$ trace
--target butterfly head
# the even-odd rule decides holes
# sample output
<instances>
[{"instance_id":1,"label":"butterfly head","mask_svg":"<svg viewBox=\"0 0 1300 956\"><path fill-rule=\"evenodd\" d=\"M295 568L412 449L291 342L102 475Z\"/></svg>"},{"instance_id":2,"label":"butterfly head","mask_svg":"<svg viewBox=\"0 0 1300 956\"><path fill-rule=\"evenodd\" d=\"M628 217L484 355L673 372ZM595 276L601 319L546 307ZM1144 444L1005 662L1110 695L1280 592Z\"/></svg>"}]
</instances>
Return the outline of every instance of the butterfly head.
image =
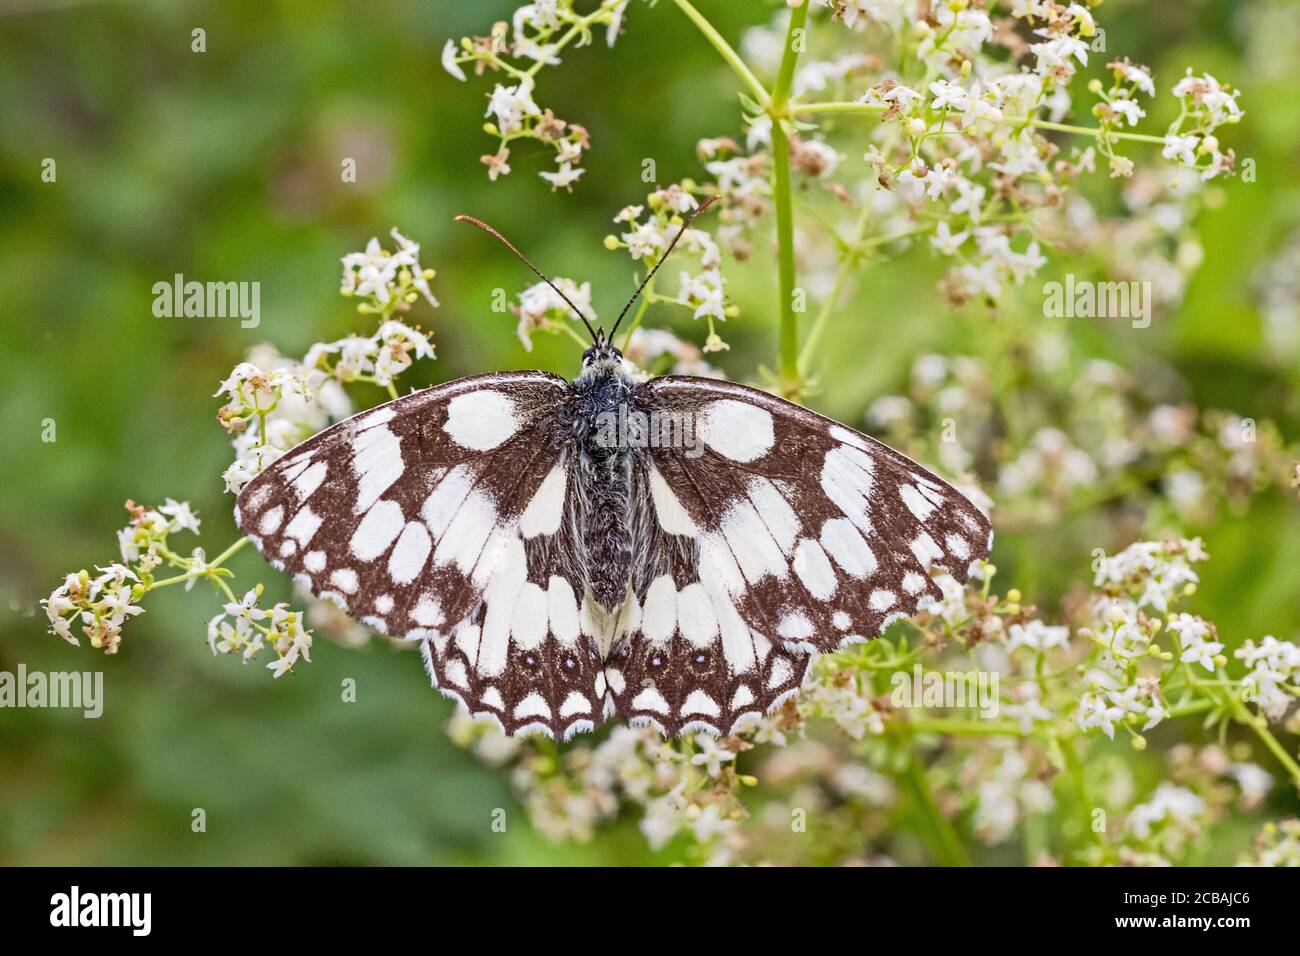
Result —
<instances>
[{"instance_id":1,"label":"butterfly head","mask_svg":"<svg viewBox=\"0 0 1300 956\"><path fill-rule=\"evenodd\" d=\"M623 353L611 343L605 336L603 329L597 331L593 346L584 351L582 359L582 370L584 374L613 371L621 368L623 360Z\"/></svg>"}]
</instances>

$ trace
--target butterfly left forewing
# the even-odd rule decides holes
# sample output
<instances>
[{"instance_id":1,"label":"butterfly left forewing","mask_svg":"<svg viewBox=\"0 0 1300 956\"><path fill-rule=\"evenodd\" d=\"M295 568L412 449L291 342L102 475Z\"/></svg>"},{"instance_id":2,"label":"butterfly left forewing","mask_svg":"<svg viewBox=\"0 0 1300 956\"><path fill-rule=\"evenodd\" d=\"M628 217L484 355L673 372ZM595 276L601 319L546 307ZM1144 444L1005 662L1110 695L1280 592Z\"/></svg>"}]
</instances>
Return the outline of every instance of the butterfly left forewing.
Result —
<instances>
[{"instance_id":1,"label":"butterfly left forewing","mask_svg":"<svg viewBox=\"0 0 1300 956\"><path fill-rule=\"evenodd\" d=\"M643 384L636 399L644 407L694 423L697 441L650 448L657 512L672 524L690 523L699 542L701 578L727 597L741 619L757 633L792 650L828 651L876 636L896 618L914 613L925 601L942 597L930 573L944 570L963 583L973 563L987 556L992 537L988 518L963 495L923 467L873 439L808 410L744 385L673 375Z\"/></svg>"},{"instance_id":2,"label":"butterfly left forewing","mask_svg":"<svg viewBox=\"0 0 1300 956\"><path fill-rule=\"evenodd\" d=\"M382 632L400 637L416 630L453 624L469 613L482 596L528 506L560 458L557 413L568 393L568 384L555 376L529 372L474 376L405 396L331 426L276 461L241 491L236 508L237 523L269 560L317 595L333 600L355 617Z\"/></svg>"}]
</instances>

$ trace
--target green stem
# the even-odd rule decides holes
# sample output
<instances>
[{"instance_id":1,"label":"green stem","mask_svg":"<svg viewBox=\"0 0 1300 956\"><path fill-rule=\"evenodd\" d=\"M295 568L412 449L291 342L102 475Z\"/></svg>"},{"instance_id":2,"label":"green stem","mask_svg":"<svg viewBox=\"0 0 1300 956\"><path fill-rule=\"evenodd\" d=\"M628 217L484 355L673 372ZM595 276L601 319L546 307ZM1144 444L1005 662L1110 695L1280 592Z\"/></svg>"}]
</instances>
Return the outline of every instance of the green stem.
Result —
<instances>
[{"instance_id":1,"label":"green stem","mask_svg":"<svg viewBox=\"0 0 1300 956\"><path fill-rule=\"evenodd\" d=\"M931 790L925 768L914 748L909 760L907 778L917 803L928 822L933 835L933 848L941 863L948 866L970 866L970 861L952 824L940 812Z\"/></svg>"},{"instance_id":2,"label":"green stem","mask_svg":"<svg viewBox=\"0 0 1300 956\"><path fill-rule=\"evenodd\" d=\"M804 0L800 5L792 9L784 46L782 58L768 108L768 112L773 114L774 118L783 114L788 103L800 50L795 34L804 32L810 0Z\"/></svg>"},{"instance_id":3,"label":"green stem","mask_svg":"<svg viewBox=\"0 0 1300 956\"><path fill-rule=\"evenodd\" d=\"M771 141L773 160L773 193L776 216L780 307L779 354L779 371L786 391L796 393L800 377L798 335L798 320L794 308L796 277L793 212L793 194L788 136L784 127L795 68L799 57L799 45L796 41L796 31L803 31L810 3L806 0L801 5L792 9L779 73L767 109L772 122Z\"/></svg>"},{"instance_id":4,"label":"green stem","mask_svg":"<svg viewBox=\"0 0 1300 956\"><path fill-rule=\"evenodd\" d=\"M209 567L216 567L221 565L232 556L248 544L250 540L248 537L242 537L233 543L224 551L209 563Z\"/></svg>"},{"instance_id":5,"label":"green stem","mask_svg":"<svg viewBox=\"0 0 1300 956\"><path fill-rule=\"evenodd\" d=\"M153 582L149 587L150 591L160 588L210 575L212 571L218 568L233 555L249 543L249 538L241 537L210 562L206 563L204 567L192 570L183 574Z\"/></svg>"},{"instance_id":6,"label":"green stem","mask_svg":"<svg viewBox=\"0 0 1300 956\"><path fill-rule=\"evenodd\" d=\"M1250 727L1288 772L1296 786L1300 788L1300 766L1259 718L1251 714L1236 694L1228 692L1226 696L1230 702L1231 709L1239 721Z\"/></svg>"},{"instance_id":7,"label":"green stem","mask_svg":"<svg viewBox=\"0 0 1300 956\"><path fill-rule=\"evenodd\" d=\"M786 385L792 385L798 381L799 374L798 327L794 304L796 278L793 219L793 202L788 138L780 123L774 120L771 137L773 156L773 190L776 213L776 234L778 246L779 312L780 319L779 340L780 374Z\"/></svg>"},{"instance_id":8,"label":"green stem","mask_svg":"<svg viewBox=\"0 0 1300 956\"><path fill-rule=\"evenodd\" d=\"M832 101L816 103L795 103L790 105L790 112L798 114L814 114L821 113L832 114L839 113L862 114L876 112L882 113L888 108L883 104L868 104L849 101Z\"/></svg>"},{"instance_id":9,"label":"green stem","mask_svg":"<svg viewBox=\"0 0 1300 956\"><path fill-rule=\"evenodd\" d=\"M1026 117L1004 117L1002 123L1006 125L1016 125L1025 124L1036 128L1089 136L1096 138L1101 134L1101 130L1096 128L1050 122L1050 121ZM1137 142L1164 145L1164 137L1146 134L1132 133L1111 130L1108 135L1113 138Z\"/></svg>"},{"instance_id":10,"label":"green stem","mask_svg":"<svg viewBox=\"0 0 1300 956\"><path fill-rule=\"evenodd\" d=\"M748 88L752 96L766 109L771 97L761 83L737 53L710 22L687 0L673 0L677 5L695 25Z\"/></svg>"},{"instance_id":11,"label":"green stem","mask_svg":"<svg viewBox=\"0 0 1300 956\"><path fill-rule=\"evenodd\" d=\"M653 293L653 281L643 293L643 297L636 311L623 341L622 351L626 352L634 333L641 323L649 307Z\"/></svg>"},{"instance_id":12,"label":"green stem","mask_svg":"<svg viewBox=\"0 0 1300 956\"><path fill-rule=\"evenodd\" d=\"M855 267L861 260L862 254L874 248L922 233L933 231L934 226L927 224L864 240L862 234L868 222L867 210L859 220L859 228L856 240L849 246L840 265L833 287L813 323L800 353L799 362L800 375L806 375L813 356L827 325Z\"/></svg>"},{"instance_id":13,"label":"green stem","mask_svg":"<svg viewBox=\"0 0 1300 956\"><path fill-rule=\"evenodd\" d=\"M1058 735L1056 741L1074 785L1080 804L1080 812L1090 819L1084 823L1100 845L1105 846L1104 834L1096 832L1091 826L1090 815L1096 806L1089 794L1084 769L1076 751L1073 737L1066 737Z\"/></svg>"}]
</instances>

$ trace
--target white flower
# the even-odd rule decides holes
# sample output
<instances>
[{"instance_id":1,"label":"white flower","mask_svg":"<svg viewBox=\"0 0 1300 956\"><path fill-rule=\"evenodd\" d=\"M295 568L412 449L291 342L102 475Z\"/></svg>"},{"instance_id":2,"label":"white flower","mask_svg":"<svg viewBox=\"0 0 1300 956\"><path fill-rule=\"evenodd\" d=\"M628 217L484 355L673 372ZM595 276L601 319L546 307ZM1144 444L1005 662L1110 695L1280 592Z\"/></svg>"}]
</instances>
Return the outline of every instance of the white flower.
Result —
<instances>
[{"instance_id":1,"label":"white flower","mask_svg":"<svg viewBox=\"0 0 1300 956\"><path fill-rule=\"evenodd\" d=\"M1130 127L1137 125L1139 120L1147 115L1144 110L1133 100L1116 98L1109 103L1110 108L1127 120Z\"/></svg>"},{"instance_id":2,"label":"white flower","mask_svg":"<svg viewBox=\"0 0 1300 956\"><path fill-rule=\"evenodd\" d=\"M1088 45L1076 37L1065 35L1049 38L1046 42L1031 44L1030 49L1036 56L1035 72L1043 75L1057 73L1068 77L1074 73L1075 66L1070 62L1071 58L1077 59L1080 64L1087 66ZM1051 35L1043 31L1035 31L1041 36L1049 37Z\"/></svg>"},{"instance_id":3,"label":"white flower","mask_svg":"<svg viewBox=\"0 0 1300 956\"><path fill-rule=\"evenodd\" d=\"M987 95L982 94L980 82L976 82L972 87L963 113L962 122L963 129L968 129L982 120L986 119L994 123L1000 122L1003 116L1002 112L995 104L996 95L991 93Z\"/></svg>"},{"instance_id":4,"label":"white flower","mask_svg":"<svg viewBox=\"0 0 1300 956\"><path fill-rule=\"evenodd\" d=\"M636 224L632 232L622 234L621 238L627 245L630 256L634 259L640 260L651 257L665 247L665 239L654 220L641 224Z\"/></svg>"},{"instance_id":5,"label":"white flower","mask_svg":"<svg viewBox=\"0 0 1300 956\"><path fill-rule=\"evenodd\" d=\"M1184 648L1179 661L1190 663L1199 663L1212 674L1215 670L1215 658L1224 648L1223 643L1207 640L1212 631L1203 621L1189 614L1181 613L1170 620L1169 628L1179 634Z\"/></svg>"},{"instance_id":6,"label":"white flower","mask_svg":"<svg viewBox=\"0 0 1300 956\"><path fill-rule=\"evenodd\" d=\"M720 773L723 764L733 762L736 754L719 746L716 739L711 736L702 734L695 737L695 744L699 751L691 757L691 762L694 766L704 766L711 777L717 777Z\"/></svg>"},{"instance_id":7,"label":"white flower","mask_svg":"<svg viewBox=\"0 0 1300 956\"><path fill-rule=\"evenodd\" d=\"M646 803L644 815L640 824L640 828L651 848L655 850L660 849L676 836L684 823L680 807L681 798L674 792Z\"/></svg>"},{"instance_id":8,"label":"white flower","mask_svg":"<svg viewBox=\"0 0 1300 956\"><path fill-rule=\"evenodd\" d=\"M860 98L859 102L870 104L882 104L892 106L896 105L899 113L904 115L908 114L916 103L925 101L924 94L903 84L895 83L886 90L883 86L874 87Z\"/></svg>"},{"instance_id":9,"label":"white flower","mask_svg":"<svg viewBox=\"0 0 1300 956\"><path fill-rule=\"evenodd\" d=\"M904 200L910 203L917 203L925 197L927 187L934 176L934 171L928 168L922 160L918 158L894 179Z\"/></svg>"},{"instance_id":10,"label":"white flower","mask_svg":"<svg viewBox=\"0 0 1300 956\"><path fill-rule=\"evenodd\" d=\"M1123 708L1116 706L1101 695L1089 692L1083 695L1080 701L1076 721L1081 730L1085 731L1099 726L1108 737L1114 739L1115 723L1124 717L1125 713Z\"/></svg>"},{"instance_id":11,"label":"white flower","mask_svg":"<svg viewBox=\"0 0 1300 956\"><path fill-rule=\"evenodd\" d=\"M546 171L540 172L539 176L551 184L553 190L559 188L570 189L573 183L577 181L585 171L583 168L573 168L568 160L560 162L558 171L550 172Z\"/></svg>"},{"instance_id":12,"label":"white flower","mask_svg":"<svg viewBox=\"0 0 1300 956\"><path fill-rule=\"evenodd\" d=\"M444 45L441 56L441 64L448 73L460 81L468 79L456 60L458 51L455 42L449 38Z\"/></svg>"},{"instance_id":13,"label":"white flower","mask_svg":"<svg viewBox=\"0 0 1300 956\"><path fill-rule=\"evenodd\" d=\"M934 95L934 99L930 103L931 108L937 110L951 109L959 111L965 111L968 100L968 92L960 86L945 80L939 80L928 85L930 90Z\"/></svg>"},{"instance_id":14,"label":"white flower","mask_svg":"<svg viewBox=\"0 0 1300 956\"><path fill-rule=\"evenodd\" d=\"M684 304L694 307L694 318L698 319L708 316L718 320L725 320L725 309L723 280L719 270L715 268L705 270L698 275L693 276L685 271L680 273L681 285L677 299Z\"/></svg>"},{"instance_id":15,"label":"white flower","mask_svg":"<svg viewBox=\"0 0 1300 956\"><path fill-rule=\"evenodd\" d=\"M1011 624L1008 630L1007 650L1013 650L1018 647L1024 647L1037 651L1044 651L1050 648L1067 646L1069 637L1069 628L1064 626L1049 626L1038 620L1032 620L1025 624Z\"/></svg>"},{"instance_id":16,"label":"white flower","mask_svg":"<svg viewBox=\"0 0 1300 956\"><path fill-rule=\"evenodd\" d=\"M248 590L239 603L228 603L224 605L225 613L235 618L236 622L249 623L267 618L267 613L257 607L258 595L256 589Z\"/></svg>"},{"instance_id":17,"label":"white flower","mask_svg":"<svg viewBox=\"0 0 1300 956\"><path fill-rule=\"evenodd\" d=\"M1155 88L1151 74L1145 67L1127 63L1122 65L1122 72L1125 80L1134 84L1141 91L1150 96L1155 96Z\"/></svg>"},{"instance_id":18,"label":"white flower","mask_svg":"<svg viewBox=\"0 0 1300 956\"><path fill-rule=\"evenodd\" d=\"M930 236L929 240L932 246L943 254L951 256L956 254L959 249L969 236L969 231L963 231L956 233L951 233L948 221L940 221L934 234Z\"/></svg>"},{"instance_id":19,"label":"white flower","mask_svg":"<svg viewBox=\"0 0 1300 956\"><path fill-rule=\"evenodd\" d=\"M169 533L185 529L198 535L200 528L199 517L192 511L189 502L177 502L171 498L166 498L164 504L157 509L169 518L167 529Z\"/></svg>"},{"instance_id":20,"label":"white flower","mask_svg":"<svg viewBox=\"0 0 1300 956\"><path fill-rule=\"evenodd\" d=\"M519 304L518 308L519 322L517 332L526 350L531 350L531 332L546 325L548 321L557 315L566 319L572 317L572 309L547 282L539 282L529 287L519 294ZM592 305L590 282L585 282L579 285L569 278L557 277L552 281L591 321L595 321L596 313Z\"/></svg>"},{"instance_id":21,"label":"white flower","mask_svg":"<svg viewBox=\"0 0 1300 956\"><path fill-rule=\"evenodd\" d=\"M1190 166L1196 165L1196 150L1199 144L1199 139L1194 135L1181 135L1171 134L1164 137L1163 158Z\"/></svg>"},{"instance_id":22,"label":"white flower","mask_svg":"<svg viewBox=\"0 0 1300 956\"><path fill-rule=\"evenodd\" d=\"M403 235L395 227L390 230L390 234L398 246L398 253L392 257L399 265L408 268L411 278L411 284L419 291L432 307L438 307L439 303L433 296L427 282L424 271L419 263L419 256L420 246Z\"/></svg>"},{"instance_id":23,"label":"white flower","mask_svg":"<svg viewBox=\"0 0 1300 956\"><path fill-rule=\"evenodd\" d=\"M500 133L504 136L516 132L522 128L524 116L540 115L541 111L532 98L533 80L527 77L517 85L508 87L498 83L490 96L489 103L485 116L495 115Z\"/></svg>"},{"instance_id":24,"label":"white flower","mask_svg":"<svg viewBox=\"0 0 1300 956\"><path fill-rule=\"evenodd\" d=\"M1198 818L1205 812L1205 801L1189 789L1167 782L1160 784L1150 800L1134 807L1127 820L1127 828L1140 839L1149 839L1155 825L1165 821L1193 833L1198 826Z\"/></svg>"},{"instance_id":25,"label":"white flower","mask_svg":"<svg viewBox=\"0 0 1300 956\"><path fill-rule=\"evenodd\" d=\"M350 253L342 257L343 275L341 290L344 294L353 294L365 297L372 296L385 305L391 300L390 287L394 280L400 264L381 247L377 238L371 238L363 252Z\"/></svg>"}]
</instances>

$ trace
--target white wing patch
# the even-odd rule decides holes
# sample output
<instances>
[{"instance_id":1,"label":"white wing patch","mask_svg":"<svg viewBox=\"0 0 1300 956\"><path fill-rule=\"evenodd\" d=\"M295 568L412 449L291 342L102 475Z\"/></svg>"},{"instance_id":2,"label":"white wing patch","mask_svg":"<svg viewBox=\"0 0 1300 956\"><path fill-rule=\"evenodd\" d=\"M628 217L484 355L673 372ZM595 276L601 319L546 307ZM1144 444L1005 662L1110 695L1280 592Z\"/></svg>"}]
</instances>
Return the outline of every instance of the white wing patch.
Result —
<instances>
[{"instance_id":1,"label":"white wing patch","mask_svg":"<svg viewBox=\"0 0 1300 956\"><path fill-rule=\"evenodd\" d=\"M552 536L559 528L563 514L568 478L567 469L562 461L553 466L523 513L520 523L520 531L526 539L539 535Z\"/></svg>"},{"instance_id":2,"label":"white wing patch","mask_svg":"<svg viewBox=\"0 0 1300 956\"><path fill-rule=\"evenodd\" d=\"M457 395L448 404L448 416L444 429L458 445L477 451L487 451L498 447L514 435L521 424L514 401L502 392L491 389L481 389Z\"/></svg>"},{"instance_id":3,"label":"white wing patch","mask_svg":"<svg viewBox=\"0 0 1300 956\"><path fill-rule=\"evenodd\" d=\"M722 399L706 404L701 414L699 434L707 445L730 460L741 463L753 462L764 456L772 449L774 441L774 425L772 415L764 409L751 403L729 399Z\"/></svg>"}]
</instances>

